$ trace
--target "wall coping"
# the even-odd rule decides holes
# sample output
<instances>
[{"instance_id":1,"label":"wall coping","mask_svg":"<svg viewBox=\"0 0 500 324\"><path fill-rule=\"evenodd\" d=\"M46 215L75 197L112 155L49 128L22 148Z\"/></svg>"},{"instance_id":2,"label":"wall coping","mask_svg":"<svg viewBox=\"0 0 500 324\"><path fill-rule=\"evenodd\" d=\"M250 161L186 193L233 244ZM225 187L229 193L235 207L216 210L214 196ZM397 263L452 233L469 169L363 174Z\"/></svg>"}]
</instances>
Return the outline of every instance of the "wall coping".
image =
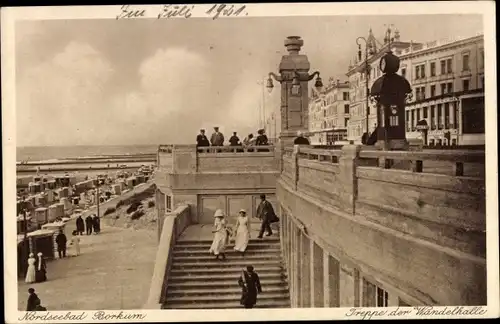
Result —
<instances>
[{"instance_id":1,"label":"wall coping","mask_svg":"<svg viewBox=\"0 0 500 324\"><path fill-rule=\"evenodd\" d=\"M172 252L178 235L180 235L184 229L180 231L176 231L176 219L185 215L190 216L190 206L186 204L178 206L173 212L165 214L162 230L156 256L154 270L150 286L150 290L146 304L143 307L143 309L161 309L162 305L162 297L169 270L169 262L172 257Z\"/></svg>"}]
</instances>

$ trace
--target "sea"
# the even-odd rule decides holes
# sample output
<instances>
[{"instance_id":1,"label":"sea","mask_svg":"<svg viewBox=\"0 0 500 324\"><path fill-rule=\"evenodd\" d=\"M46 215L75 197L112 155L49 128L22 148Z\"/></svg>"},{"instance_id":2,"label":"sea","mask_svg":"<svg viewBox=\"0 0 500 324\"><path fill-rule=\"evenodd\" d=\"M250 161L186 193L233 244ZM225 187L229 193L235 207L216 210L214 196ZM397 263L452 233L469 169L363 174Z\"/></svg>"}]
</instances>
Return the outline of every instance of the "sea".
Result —
<instances>
[{"instance_id":1,"label":"sea","mask_svg":"<svg viewBox=\"0 0 500 324\"><path fill-rule=\"evenodd\" d=\"M111 155L124 155L147 154L155 154L158 149L158 145L100 145L98 146L45 146L17 147L16 152L16 161L38 161L57 160L81 157L91 157Z\"/></svg>"}]
</instances>

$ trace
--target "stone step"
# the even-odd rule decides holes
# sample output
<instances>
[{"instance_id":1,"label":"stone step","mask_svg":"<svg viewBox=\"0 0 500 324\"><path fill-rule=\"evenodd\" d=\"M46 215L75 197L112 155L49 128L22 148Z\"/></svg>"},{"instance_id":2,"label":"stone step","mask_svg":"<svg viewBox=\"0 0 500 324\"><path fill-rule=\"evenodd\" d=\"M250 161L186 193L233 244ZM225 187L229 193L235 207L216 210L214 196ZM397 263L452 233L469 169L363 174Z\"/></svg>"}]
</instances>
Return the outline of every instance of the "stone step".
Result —
<instances>
[{"instance_id":1,"label":"stone step","mask_svg":"<svg viewBox=\"0 0 500 324\"><path fill-rule=\"evenodd\" d=\"M240 271L245 268L250 264L254 267L257 272L259 271L259 267L268 266L281 267L282 264L280 259L274 260L252 260L236 259L226 258L226 260L215 260L215 256L211 261L197 262L183 262L173 263L172 270L177 269L185 269L191 271L192 268L205 270L210 269L220 269L233 268L236 270Z\"/></svg>"},{"instance_id":2,"label":"stone step","mask_svg":"<svg viewBox=\"0 0 500 324\"><path fill-rule=\"evenodd\" d=\"M245 256L262 255L276 255L281 257L281 250L276 248L266 248L268 249L254 250L248 250L245 252ZM208 250L175 250L174 248L173 255L175 257L200 256L204 256L208 254ZM232 249L226 249L226 256L240 255L240 253Z\"/></svg>"},{"instance_id":3,"label":"stone step","mask_svg":"<svg viewBox=\"0 0 500 324\"><path fill-rule=\"evenodd\" d=\"M208 252L211 246L211 243L204 245L175 245L173 251L206 251ZM246 252L256 252L268 250L273 249L280 249L281 247L279 243L270 243L266 244L254 244L248 246ZM230 244L225 247L225 251L234 251L234 244Z\"/></svg>"},{"instance_id":4,"label":"stone step","mask_svg":"<svg viewBox=\"0 0 500 324\"><path fill-rule=\"evenodd\" d=\"M221 282L229 282L233 283L241 274L241 268L239 271L229 272L225 272L222 274L188 274L172 275L172 271L168 279L169 287L171 283L172 284L176 284L180 283L185 284L191 284L195 285L200 284L217 284ZM281 281L286 279L286 274L279 269L269 272L265 272L259 271L258 273L261 281Z\"/></svg>"},{"instance_id":5,"label":"stone step","mask_svg":"<svg viewBox=\"0 0 500 324\"><path fill-rule=\"evenodd\" d=\"M232 277L240 275L243 268L243 266L239 267L228 266L230 267L224 268L219 267L213 268L204 268L200 267L189 269L187 272L185 269L172 267L170 271L170 276L174 277L179 276L188 279L192 276L197 276L201 275L225 278ZM263 266L255 267L255 271L259 274L259 276L266 274L277 274L284 273L284 270L281 265L279 266L273 266L265 265Z\"/></svg>"},{"instance_id":6,"label":"stone step","mask_svg":"<svg viewBox=\"0 0 500 324\"><path fill-rule=\"evenodd\" d=\"M178 290L187 291L196 290L211 289L209 290L217 289L217 292L224 288L231 287L238 284L238 276L236 276L230 280L226 278L219 278L219 280L204 279L209 281L185 281L175 281L169 280L168 291L180 291ZM285 287L287 290L287 285L282 276L277 276L274 278L263 278L259 275L260 279L261 285L266 291L273 287Z\"/></svg>"},{"instance_id":7,"label":"stone step","mask_svg":"<svg viewBox=\"0 0 500 324\"><path fill-rule=\"evenodd\" d=\"M282 256L279 254L248 254L250 255L245 254L244 256L236 254L226 254L226 261L219 261L224 262L236 260L242 261L244 260L249 262L258 261L271 261L275 260L280 261ZM174 254L173 260L173 264L182 263L199 263L210 262L215 260L215 256L205 253L204 255L188 256L175 256Z\"/></svg>"},{"instance_id":8,"label":"stone step","mask_svg":"<svg viewBox=\"0 0 500 324\"><path fill-rule=\"evenodd\" d=\"M241 298L241 292L242 290L237 284L233 283L232 287L220 288L215 289L212 287L202 288L187 290L173 290L167 289L167 300L170 298L175 299L179 297L191 297L195 298L204 297L210 297L218 299L221 297L228 295L238 295L238 293ZM277 294L281 294L286 296L288 292L287 288L282 286L268 286L263 288L263 292L258 297L264 297L270 295Z\"/></svg>"},{"instance_id":9,"label":"stone step","mask_svg":"<svg viewBox=\"0 0 500 324\"><path fill-rule=\"evenodd\" d=\"M241 290L236 293L216 295L218 296L214 297L214 295L196 296L180 296L171 298L167 297L166 305L170 305L191 303L195 304L199 303L216 301L223 302L235 302L239 303L241 296ZM261 301L270 301L285 300L289 300L289 294L282 292L272 292L274 293L263 294L259 294L257 298L258 302Z\"/></svg>"},{"instance_id":10,"label":"stone step","mask_svg":"<svg viewBox=\"0 0 500 324\"><path fill-rule=\"evenodd\" d=\"M174 244L177 246L197 246L201 245L205 246L206 245L210 246L212 244L213 240L179 240ZM277 244L281 243L279 237L265 237L262 239L251 239L249 242L249 246L258 245ZM229 245L234 245L234 239L231 239Z\"/></svg>"},{"instance_id":11,"label":"stone step","mask_svg":"<svg viewBox=\"0 0 500 324\"><path fill-rule=\"evenodd\" d=\"M182 303L172 304L168 303L162 306L163 309L230 309L243 308L239 300L237 301L227 301L221 302L217 301L207 302L198 302L197 304L187 303ZM260 300L258 297L257 301L257 305L254 306L254 308L291 308L290 299L274 300Z\"/></svg>"}]
</instances>

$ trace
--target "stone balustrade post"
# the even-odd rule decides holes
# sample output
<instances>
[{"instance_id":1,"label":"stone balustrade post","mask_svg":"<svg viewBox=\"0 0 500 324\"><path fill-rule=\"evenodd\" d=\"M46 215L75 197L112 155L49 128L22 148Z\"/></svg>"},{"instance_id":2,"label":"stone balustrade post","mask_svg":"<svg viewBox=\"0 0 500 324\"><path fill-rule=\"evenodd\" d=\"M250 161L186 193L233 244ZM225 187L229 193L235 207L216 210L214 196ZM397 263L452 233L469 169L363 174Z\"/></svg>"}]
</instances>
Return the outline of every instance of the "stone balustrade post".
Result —
<instances>
[{"instance_id":1,"label":"stone balustrade post","mask_svg":"<svg viewBox=\"0 0 500 324\"><path fill-rule=\"evenodd\" d=\"M344 207L345 211L354 214L355 212L355 201L357 197L357 182L356 169L358 164L359 158L359 153L361 149L361 145L353 145L349 144L342 147L342 154L339 159L339 163L340 171L339 177L342 183L343 191L341 195L342 203Z\"/></svg>"},{"instance_id":2,"label":"stone balustrade post","mask_svg":"<svg viewBox=\"0 0 500 324\"><path fill-rule=\"evenodd\" d=\"M178 174L187 174L196 173L198 170L198 161L197 150L196 145L174 145L172 152L173 156L173 173Z\"/></svg>"}]
</instances>

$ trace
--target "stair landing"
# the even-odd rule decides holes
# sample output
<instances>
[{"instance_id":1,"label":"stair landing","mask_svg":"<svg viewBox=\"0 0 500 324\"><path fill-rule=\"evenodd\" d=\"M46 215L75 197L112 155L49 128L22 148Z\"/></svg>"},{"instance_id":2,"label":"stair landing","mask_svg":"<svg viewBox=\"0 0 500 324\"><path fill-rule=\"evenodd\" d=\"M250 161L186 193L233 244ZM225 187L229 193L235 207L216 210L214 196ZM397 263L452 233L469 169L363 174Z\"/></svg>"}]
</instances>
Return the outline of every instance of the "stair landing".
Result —
<instances>
[{"instance_id":1,"label":"stair landing","mask_svg":"<svg viewBox=\"0 0 500 324\"><path fill-rule=\"evenodd\" d=\"M186 228L176 241L184 241L203 240L201 241L210 240L210 242L213 238L213 234L212 232L213 228L213 224L195 224L197 225L192 225ZM257 239L261 226L260 222L256 221L252 221L251 226L251 239ZM277 224L270 224L273 231L273 235L269 237L264 236L264 239L269 238L274 238L279 239L279 230ZM229 226L235 229L235 224L229 224Z\"/></svg>"}]
</instances>

